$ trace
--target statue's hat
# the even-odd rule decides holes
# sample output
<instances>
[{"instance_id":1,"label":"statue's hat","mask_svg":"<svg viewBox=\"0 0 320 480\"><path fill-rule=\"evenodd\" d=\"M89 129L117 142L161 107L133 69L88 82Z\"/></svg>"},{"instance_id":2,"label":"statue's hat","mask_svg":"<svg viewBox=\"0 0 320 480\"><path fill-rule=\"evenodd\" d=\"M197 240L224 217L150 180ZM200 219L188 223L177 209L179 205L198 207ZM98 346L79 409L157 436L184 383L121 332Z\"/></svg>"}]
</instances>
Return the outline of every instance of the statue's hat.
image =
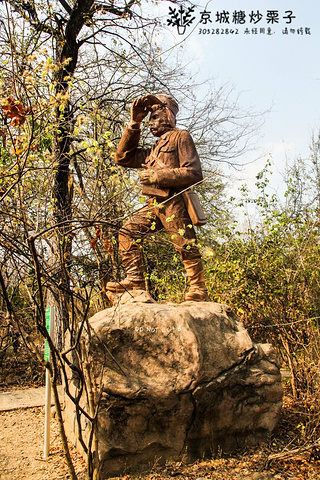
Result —
<instances>
[{"instance_id":1,"label":"statue's hat","mask_svg":"<svg viewBox=\"0 0 320 480\"><path fill-rule=\"evenodd\" d=\"M168 118L173 127L176 123L176 116L179 110L178 104L176 100L170 95L163 93L164 94L159 94L155 96L164 104L168 111L167 112L169 118Z\"/></svg>"}]
</instances>

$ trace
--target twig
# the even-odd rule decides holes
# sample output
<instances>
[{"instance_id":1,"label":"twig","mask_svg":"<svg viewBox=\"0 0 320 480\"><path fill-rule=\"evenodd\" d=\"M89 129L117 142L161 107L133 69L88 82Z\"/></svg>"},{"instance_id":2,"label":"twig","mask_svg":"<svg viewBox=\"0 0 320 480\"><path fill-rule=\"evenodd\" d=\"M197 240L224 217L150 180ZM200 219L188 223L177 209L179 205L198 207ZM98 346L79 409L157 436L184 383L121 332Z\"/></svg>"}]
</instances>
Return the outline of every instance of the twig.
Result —
<instances>
[{"instance_id":1,"label":"twig","mask_svg":"<svg viewBox=\"0 0 320 480\"><path fill-rule=\"evenodd\" d=\"M313 448L320 447L320 438L313 443L309 445L291 450L285 451L275 454L269 455L267 462L268 463L275 460L282 460L292 458L300 454L313 449Z\"/></svg>"}]
</instances>

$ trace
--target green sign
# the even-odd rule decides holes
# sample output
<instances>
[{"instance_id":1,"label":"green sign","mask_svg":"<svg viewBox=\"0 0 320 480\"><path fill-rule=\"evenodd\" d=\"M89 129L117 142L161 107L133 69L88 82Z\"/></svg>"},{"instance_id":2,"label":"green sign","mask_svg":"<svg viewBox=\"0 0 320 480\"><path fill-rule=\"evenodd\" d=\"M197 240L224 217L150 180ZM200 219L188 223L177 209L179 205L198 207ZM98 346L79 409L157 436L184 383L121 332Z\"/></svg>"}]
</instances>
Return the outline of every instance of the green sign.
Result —
<instances>
[{"instance_id":1,"label":"green sign","mask_svg":"<svg viewBox=\"0 0 320 480\"><path fill-rule=\"evenodd\" d=\"M51 311L51 307L47 307L46 310L46 316L45 314L46 322L46 328L49 334L50 334L50 327ZM47 340L45 338L44 355L44 359L47 361L49 361L50 357L50 350L49 345Z\"/></svg>"}]
</instances>

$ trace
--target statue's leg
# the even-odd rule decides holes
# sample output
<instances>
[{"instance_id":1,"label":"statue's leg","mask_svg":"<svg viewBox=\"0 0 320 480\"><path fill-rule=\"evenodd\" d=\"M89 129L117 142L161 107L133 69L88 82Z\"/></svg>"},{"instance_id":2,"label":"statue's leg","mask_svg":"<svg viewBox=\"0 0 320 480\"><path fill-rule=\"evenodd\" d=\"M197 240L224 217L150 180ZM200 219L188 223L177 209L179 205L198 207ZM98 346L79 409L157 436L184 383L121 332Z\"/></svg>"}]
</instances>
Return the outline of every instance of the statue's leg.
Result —
<instances>
[{"instance_id":1,"label":"statue's leg","mask_svg":"<svg viewBox=\"0 0 320 480\"><path fill-rule=\"evenodd\" d=\"M164 212L159 212L160 219L168 234L173 241L176 250L180 255L184 265L189 282L190 288L185 297L185 301L208 301L209 299L204 277L204 272L201 259L201 255L198 248L195 231L188 214L183 200L177 197L168 202ZM167 221L168 218L173 220Z\"/></svg>"},{"instance_id":2,"label":"statue's leg","mask_svg":"<svg viewBox=\"0 0 320 480\"><path fill-rule=\"evenodd\" d=\"M122 258L122 262L126 273L126 278L120 282L108 282L105 289L114 292L122 292L128 290L135 290L140 289L145 290L144 265L141 242L146 235L150 234L151 228L157 221L155 218L152 208L148 205L147 205L133 215L129 221L120 229L118 237L119 243L119 250Z\"/></svg>"}]
</instances>

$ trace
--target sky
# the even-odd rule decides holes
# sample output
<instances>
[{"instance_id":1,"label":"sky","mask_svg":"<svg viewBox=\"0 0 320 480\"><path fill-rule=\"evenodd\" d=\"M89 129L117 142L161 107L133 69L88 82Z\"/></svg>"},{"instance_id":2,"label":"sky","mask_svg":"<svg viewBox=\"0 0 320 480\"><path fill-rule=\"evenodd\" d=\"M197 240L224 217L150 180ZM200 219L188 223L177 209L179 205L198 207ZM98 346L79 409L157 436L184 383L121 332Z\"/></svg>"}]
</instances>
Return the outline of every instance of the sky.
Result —
<instances>
[{"instance_id":1,"label":"sky","mask_svg":"<svg viewBox=\"0 0 320 480\"><path fill-rule=\"evenodd\" d=\"M234 1L227 0L209 1L199 0L199 6L194 12L195 19L183 35L178 35L177 26L168 26L166 40L169 47L180 41L189 62L189 69L204 79L214 76L216 84L230 83L240 95L240 104L245 109L251 107L257 112L270 111L264 117L264 123L260 130L260 137L256 142L254 151L248 152L241 158L242 163L248 162L248 166L243 169L241 182L253 187L255 180L255 176L265 165L267 158L271 159L274 171L270 186L281 193L283 186L283 174L286 162L298 157L308 157L312 135L320 131L320 64L319 60L320 38L320 2L303 2L296 0L255 0L254 2L246 0ZM163 2L157 8L165 20L170 19L168 2ZM242 24L234 23L233 12L244 12L246 16ZM199 23L202 11L210 12L211 23ZM250 14L258 11L262 16L261 20L255 24L250 21ZM278 13L278 22L267 22L267 18L276 18ZM228 17L229 24L217 21ZM257 28L257 33L252 33L253 28ZM270 27L271 35L266 32ZM230 33L225 34L227 27ZM241 15L237 13L238 21Z\"/></svg>"}]
</instances>

